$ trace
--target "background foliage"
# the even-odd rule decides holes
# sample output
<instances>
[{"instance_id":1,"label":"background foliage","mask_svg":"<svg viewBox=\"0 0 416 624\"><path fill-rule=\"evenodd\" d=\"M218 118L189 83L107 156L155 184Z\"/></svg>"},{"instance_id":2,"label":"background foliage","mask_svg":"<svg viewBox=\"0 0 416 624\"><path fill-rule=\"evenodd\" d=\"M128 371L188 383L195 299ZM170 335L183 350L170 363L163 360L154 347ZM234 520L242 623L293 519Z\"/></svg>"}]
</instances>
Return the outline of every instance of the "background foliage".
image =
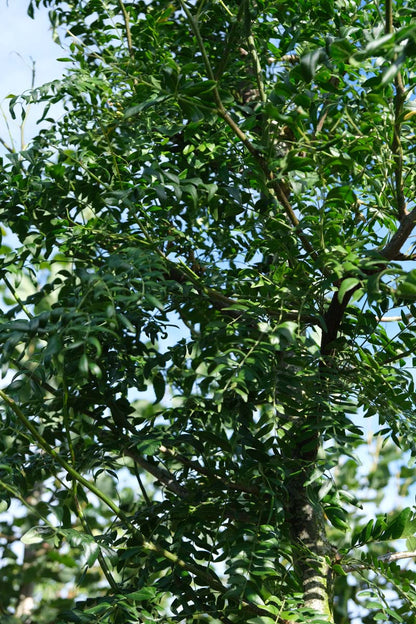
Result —
<instances>
[{"instance_id":1,"label":"background foliage","mask_svg":"<svg viewBox=\"0 0 416 624\"><path fill-rule=\"evenodd\" d=\"M414 378L416 274L414 267L414 104L416 28L412 3L285 0L143 2L34 0L28 8L33 17L41 4L49 8L54 37L60 37L67 69L63 79L10 98L10 115L21 125L32 102L42 102L48 127L18 151L10 147L4 155L0 184L3 239L0 270L3 304L0 319L1 363L3 370L0 479L3 515L0 622L211 622L263 624L294 622L411 622L416 604L413 568L397 563L414 556L415 511L404 504L414 477ZM392 514L384 514L383 498L392 496L391 472L397 472L401 495ZM365 452L369 417L377 420L375 443ZM21 538L25 545L23 562L12 545ZM56 103L64 111L59 118L50 113Z\"/></svg>"}]
</instances>

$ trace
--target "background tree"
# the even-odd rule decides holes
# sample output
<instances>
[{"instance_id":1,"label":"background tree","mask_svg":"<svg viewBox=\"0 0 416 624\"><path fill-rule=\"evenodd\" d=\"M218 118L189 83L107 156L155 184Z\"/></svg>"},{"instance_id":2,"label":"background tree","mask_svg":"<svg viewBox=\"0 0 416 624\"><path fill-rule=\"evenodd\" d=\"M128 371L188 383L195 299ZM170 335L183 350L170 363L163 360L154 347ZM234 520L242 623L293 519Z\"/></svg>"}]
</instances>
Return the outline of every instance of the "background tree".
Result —
<instances>
[{"instance_id":1,"label":"background tree","mask_svg":"<svg viewBox=\"0 0 416 624\"><path fill-rule=\"evenodd\" d=\"M366 520L360 508L365 499L377 504L389 489L390 461L397 460L403 495L414 478L413 460L403 465L415 451L413 358L416 281L412 235L416 214L413 204L414 168L413 96L416 29L410 3L278 1L84 1L36 0L28 7L48 6L55 36L62 36L67 67L65 78L10 99L11 114L24 120L30 102L44 102L48 126L21 152L7 151L1 178L1 212L4 225L1 270L4 305L0 324L1 362L7 376L2 398L1 473L3 508L18 500L20 518L2 522L3 556L0 622L211 622L265 624L294 622L350 622L359 608L361 621L412 621L416 604L412 571L396 562L414 556L415 512L409 507ZM367 437L364 418L372 416L380 423L373 463L364 477L355 458ZM27 549L22 563L9 545L22 536ZM407 537L406 552L391 553L390 541ZM59 118L50 117L49 106L59 103L65 113ZM383 328L393 318L394 332Z\"/></svg>"}]
</instances>

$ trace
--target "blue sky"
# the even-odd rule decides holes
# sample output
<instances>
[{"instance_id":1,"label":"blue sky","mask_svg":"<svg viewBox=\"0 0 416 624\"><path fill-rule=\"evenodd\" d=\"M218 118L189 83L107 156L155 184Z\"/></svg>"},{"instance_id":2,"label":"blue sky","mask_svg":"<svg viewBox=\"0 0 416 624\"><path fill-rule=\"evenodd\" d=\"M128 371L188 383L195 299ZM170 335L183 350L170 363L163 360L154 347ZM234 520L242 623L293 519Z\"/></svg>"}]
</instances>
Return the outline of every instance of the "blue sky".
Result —
<instances>
[{"instance_id":1,"label":"blue sky","mask_svg":"<svg viewBox=\"0 0 416 624\"><path fill-rule=\"evenodd\" d=\"M43 9L36 11L34 20L27 15L28 0L0 0L0 16L2 23L2 36L0 40L0 100L4 113L8 113L8 100L4 99L11 93L17 95L30 88L32 76L32 58L35 63L36 72L35 84L39 85L60 77L64 68L63 64L55 60L63 55L61 48L52 40L52 34L49 24L47 10ZM35 125L37 111L33 110L26 123L25 133L27 139L36 132ZM0 136L9 143L7 130L3 116L0 120ZM17 138L20 132L17 123L10 122L13 136Z\"/></svg>"}]
</instances>

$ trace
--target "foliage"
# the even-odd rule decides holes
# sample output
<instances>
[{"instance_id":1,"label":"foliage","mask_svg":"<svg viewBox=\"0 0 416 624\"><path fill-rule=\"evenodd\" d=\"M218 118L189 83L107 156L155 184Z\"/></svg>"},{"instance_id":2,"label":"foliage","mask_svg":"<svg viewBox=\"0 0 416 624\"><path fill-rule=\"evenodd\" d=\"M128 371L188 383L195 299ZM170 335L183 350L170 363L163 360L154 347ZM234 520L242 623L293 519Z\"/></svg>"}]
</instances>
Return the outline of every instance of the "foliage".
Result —
<instances>
[{"instance_id":1,"label":"foliage","mask_svg":"<svg viewBox=\"0 0 416 624\"><path fill-rule=\"evenodd\" d=\"M414 477L414 379L416 276L414 267L414 107L416 28L411 3L296 0L166 1L31 0L29 15L41 5L48 7L55 37L63 39L65 78L9 98L11 117L23 124L31 102L43 103L47 127L18 152L11 148L4 154L0 185L3 234L1 265L3 304L0 319L1 364L3 369L0 482L2 490L2 544L1 623L24 622L211 622L265 624L292 622L352 622L359 608L363 622L412 620L416 605L412 571L396 563L411 553L388 554L398 539L407 539L407 550L414 552L415 512L411 507L376 514L383 497L389 496L392 461L398 464L404 496ZM370 416L379 420L377 451L365 478L358 465ZM20 538L25 545L23 563L10 545Z\"/></svg>"}]
</instances>

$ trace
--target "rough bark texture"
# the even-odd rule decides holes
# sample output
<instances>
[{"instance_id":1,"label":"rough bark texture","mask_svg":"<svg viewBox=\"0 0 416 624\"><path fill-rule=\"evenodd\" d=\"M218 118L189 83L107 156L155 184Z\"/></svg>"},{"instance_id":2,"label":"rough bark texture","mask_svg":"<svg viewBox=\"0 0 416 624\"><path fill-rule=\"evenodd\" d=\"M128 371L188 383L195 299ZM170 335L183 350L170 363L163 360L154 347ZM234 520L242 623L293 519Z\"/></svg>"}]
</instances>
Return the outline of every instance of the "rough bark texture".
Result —
<instances>
[{"instance_id":1,"label":"rough bark texture","mask_svg":"<svg viewBox=\"0 0 416 624\"><path fill-rule=\"evenodd\" d=\"M289 508L292 536L295 547L295 553L294 562L303 581L304 605L313 611L327 617L328 622L333 622L330 601L332 594L332 576L330 562L332 558L333 551L326 538L322 509L312 503L306 487L307 471L303 471L298 475L291 477L288 484L290 489L289 494Z\"/></svg>"},{"instance_id":2,"label":"rough bark texture","mask_svg":"<svg viewBox=\"0 0 416 624\"><path fill-rule=\"evenodd\" d=\"M323 511L320 505L313 502L314 498L308 484L314 464L312 458L317 456L318 438L314 435L302 439L302 430L295 436L295 444L291 461L292 471L287 480L288 500L287 510L294 547L294 563L297 573L302 580L304 597L304 606L325 617L329 623L333 623L331 597L333 593L331 563L334 554L333 550L326 537Z\"/></svg>"}]
</instances>

